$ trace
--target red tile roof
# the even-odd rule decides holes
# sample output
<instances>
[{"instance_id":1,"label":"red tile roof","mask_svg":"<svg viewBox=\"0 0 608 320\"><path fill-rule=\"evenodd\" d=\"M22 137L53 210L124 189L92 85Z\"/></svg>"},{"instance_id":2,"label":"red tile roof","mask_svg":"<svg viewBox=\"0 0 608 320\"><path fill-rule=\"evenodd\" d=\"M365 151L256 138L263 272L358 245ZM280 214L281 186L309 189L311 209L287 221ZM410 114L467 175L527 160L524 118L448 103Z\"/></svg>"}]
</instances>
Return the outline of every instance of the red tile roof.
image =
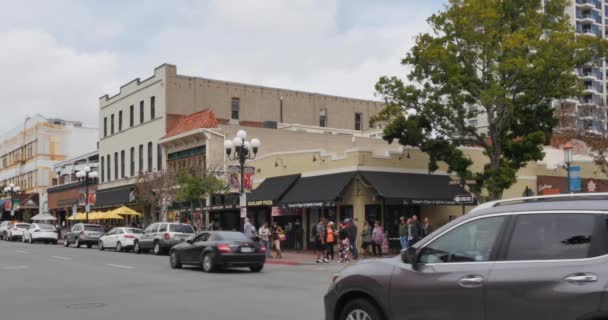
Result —
<instances>
[{"instance_id":1,"label":"red tile roof","mask_svg":"<svg viewBox=\"0 0 608 320\"><path fill-rule=\"evenodd\" d=\"M199 112L184 116L182 116L176 120L173 126L169 128L166 134L162 139L171 137L194 130L202 128L218 128L218 122L215 116L213 111L209 109L206 109Z\"/></svg>"}]
</instances>

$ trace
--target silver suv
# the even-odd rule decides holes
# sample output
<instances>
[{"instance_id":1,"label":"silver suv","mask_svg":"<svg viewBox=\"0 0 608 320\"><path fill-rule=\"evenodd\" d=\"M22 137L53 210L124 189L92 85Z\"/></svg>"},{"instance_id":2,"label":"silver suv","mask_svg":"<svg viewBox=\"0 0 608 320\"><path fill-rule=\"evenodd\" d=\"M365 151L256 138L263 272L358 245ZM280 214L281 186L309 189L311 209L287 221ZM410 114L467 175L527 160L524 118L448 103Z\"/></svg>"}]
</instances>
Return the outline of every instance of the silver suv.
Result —
<instances>
[{"instance_id":1,"label":"silver suv","mask_svg":"<svg viewBox=\"0 0 608 320\"><path fill-rule=\"evenodd\" d=\"M608 194L589 194L523 198L488 203L438 229L396 258L365 261L345 269L335 276L325 299L325 319L366 319L371 320L408 319L462 319L475 320L550 319L554 320L591 319L608 319Z\"/></svg>"},{"instance_id":2,"label":"silver suv","mask_svg":"<svg viewBox=\"0 0 608 320\"><path fill-rule=\"evenodd\" d=\"M101 225L94 224L90 224L78 223L73 226L70 231L65 234L64 241L64 247L68 247L73 243L77 249L82 245L86 245L88 249L90 248L98 243L100 237L104 235L104 231Z\"/></svg>"},{"instance_id":3,"label":"silver suv","mask_svg":"<svg viewBox=\"0 0 608 320\"><path fill-rule=\"evenodd\" d=\"M189 224L177 223L162 222L160 223L155 223L147 227L137 240L135 240L133 250L136 253L152 250L155 255L159 255L167 251L175 245L194 237L195 231L193 227Z\"/></svg>"}]
</instances>

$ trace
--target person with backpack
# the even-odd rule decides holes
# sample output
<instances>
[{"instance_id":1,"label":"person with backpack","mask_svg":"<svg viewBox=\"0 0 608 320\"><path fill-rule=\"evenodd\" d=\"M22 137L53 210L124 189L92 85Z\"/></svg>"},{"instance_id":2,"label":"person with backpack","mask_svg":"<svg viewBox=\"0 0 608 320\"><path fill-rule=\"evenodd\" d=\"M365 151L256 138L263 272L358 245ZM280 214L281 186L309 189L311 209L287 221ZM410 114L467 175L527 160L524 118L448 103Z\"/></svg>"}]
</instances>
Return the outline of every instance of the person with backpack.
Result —
<instances>
[{"instance_id":1,"label":"person with backpack","mask_svg":"<svg viewBox=\"0 0 608 320\"><path fill-rule=\"evenodd\" d=\"M384 232L382 227L381 226L379 221L375 221L375 226L372 233L372 244L373 254L377 256L382 256L382 246L384 242L385 238Z\"/></svg>"},{"instance_id":2,"label":"person with backpack","mask_svg":"<svg viewBox=\"0 0 608 320\"><path fill-rule=\"evenodd\" d=\"M316 226L316 227L313 231L315 239L315 245L317 253L317 259L316 263L329 263L329 260L325 258L327 254L326 243L326 221L323 217Z\"/></svg>"}]
</instances>

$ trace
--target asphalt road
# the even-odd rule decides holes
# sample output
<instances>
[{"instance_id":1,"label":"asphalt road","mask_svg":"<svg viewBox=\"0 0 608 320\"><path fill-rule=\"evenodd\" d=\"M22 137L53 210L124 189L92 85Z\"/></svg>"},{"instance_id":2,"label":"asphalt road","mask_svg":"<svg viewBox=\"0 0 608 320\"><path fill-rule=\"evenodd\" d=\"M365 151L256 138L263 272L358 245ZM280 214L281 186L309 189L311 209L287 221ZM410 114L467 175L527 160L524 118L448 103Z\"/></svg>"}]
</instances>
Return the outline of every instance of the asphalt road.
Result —
<instances>
[{"instance_id":1,"label":"asphalt road","mask_svg":"<svg viewBox=\"0 0 608 320\"><path fill-rule=\"evenodd\" d=\"M13 243L0 240L0 319L22 320L51 319L105 320L112 319L146 320L177 319L207 319L214 320L323 319L322 298L327 288L332 274L340 270L340 265L285 266L277 265L267 265L262 273L256 274L245 271L230 271L214 274L207 274L197 268L171 269L167 256L140 255L83 248L66 248L56 245Z\"/></svg>"}]
</instances>

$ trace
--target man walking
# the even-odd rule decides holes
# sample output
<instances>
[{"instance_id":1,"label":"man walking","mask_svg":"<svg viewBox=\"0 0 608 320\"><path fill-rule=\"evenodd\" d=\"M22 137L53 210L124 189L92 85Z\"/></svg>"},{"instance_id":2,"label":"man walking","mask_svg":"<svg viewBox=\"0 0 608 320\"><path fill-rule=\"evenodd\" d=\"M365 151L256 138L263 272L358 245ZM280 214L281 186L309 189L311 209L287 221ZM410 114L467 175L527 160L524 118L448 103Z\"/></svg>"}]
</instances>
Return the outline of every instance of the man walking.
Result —
<instances>
[{"instance_id":1,"label":"man walking","mask_svg":"<svg viewBox=\"0 0 608 320\"><path fill-rule=\"evenodd\" d=\"M315 238L315 245L317 252L317 259L316 263L329 263L329 260L325 258L327 253L326 246L326 235L327 231L326 226L326 220L323 218L317 225L315 231L316 231Z\"/></svg>"},{"instance_id":2,"label":"man walking","mask_svg":"<svg viewBox=\"0 0 608 320\"><path fill-rule=\"evenodd\" d=\"M412 219L411 230L411 236L412 240L410 240L410 244L408 245L412 246L416 243L421 239L422 232L422 228L418 219L417 215L413 215Z\"/></svg>"},{"instance_id":3,"label":"man walking","mask_svg":"<svg viewBox=\"0 0 608 320\"><path fill-rule=\"evenodd\" d=\"M422 227L423 233L423 237L425 237L432 232L432 227L430 223L430 221L428 217L425 217L424 219L424 223Z\"/></svg>"},{"instance_id":4,"label":"man walking","mask_svg":"<svg viewBox=\"0 0 608 320\"><path fill-rule=\"evenodd\" d=\"M269 240L270 233L270 230L266 221L259 230L259 236L262 242L266 248L266 255L269 259L271 256L270 238Z\"/></svg>"},{"instance_id":5,"label":"man walking","mask_svg":"<svg viewBox=\"0 0 608 320\"><path fill-rule=\"evenodd\" d=\"M244 229L244 233L249 239L254 240L255 229L251 223L250 222L249 218L245 218Z\"/></svg>"},{"instance_id":6,"label":"man walking","mask_svg":"<svg viewBox=\"0 0 608 320\"><path fill-rule=\"evenodd\" d=\"M404 217L400 217L399 231L399 235L400 243L402 249L406 249L408 246L408 225Z\"/></svg>"},{"instance_id":7,"label":"man walking","mask_svg":"<svg viewBox=\"0 0 608 320\"><path fill-rule=\"evenodd\" d=\"M358 230L354 220L348 219L344 220L347 224L348 235L350 242L350 247L352 254L353 259L357 260L358 258L358 253L357 240Z\"/></svg>"}]
</instances>

